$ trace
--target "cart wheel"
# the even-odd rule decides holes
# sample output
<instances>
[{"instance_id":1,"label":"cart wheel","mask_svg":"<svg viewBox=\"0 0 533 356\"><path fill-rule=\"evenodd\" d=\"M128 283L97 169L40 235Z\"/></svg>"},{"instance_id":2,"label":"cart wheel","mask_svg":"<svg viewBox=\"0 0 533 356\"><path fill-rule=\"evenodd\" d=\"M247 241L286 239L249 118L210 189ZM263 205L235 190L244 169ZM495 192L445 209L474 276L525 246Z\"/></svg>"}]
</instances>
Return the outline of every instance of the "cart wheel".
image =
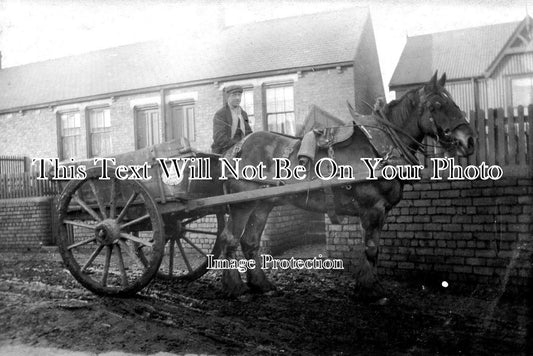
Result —
<instances>
[{"instance_id":1,"label":"cart wheel","mask_svg":"<svg viewBox=\"0 0 533 356\"><path fill-rule=\"evenodd\" d=\"M167 235L167 242L164 257L157 276L166 279L173 279L193 281L199 278L207 272L207 254L212 255L215 259L219 257L221 253L219 237L225 226L224 213L217 213L193 217L169 224L166 219ZM175 230L171 229L175 226Z\"/></svg>"},{"instance_id":2,"label":"cart wheel","mask_svg":"<svg viewBox=\"0 0 533 356\"><path fill-rule=\"evenodd\" d=\"M111 296L129 296L144 288L156 274L163 256L164 248L163 222L155 202L143 185L135 180L118 180L111 168L108 172L109 180L101 179L101 168L89 168L85 180L71 180L61 194L58 205L60 233L58 245L64 262L74 278L91 291L97 294ZM137 251L142 251L144 260L139 259Z\"/></svg>"}]
</instances>

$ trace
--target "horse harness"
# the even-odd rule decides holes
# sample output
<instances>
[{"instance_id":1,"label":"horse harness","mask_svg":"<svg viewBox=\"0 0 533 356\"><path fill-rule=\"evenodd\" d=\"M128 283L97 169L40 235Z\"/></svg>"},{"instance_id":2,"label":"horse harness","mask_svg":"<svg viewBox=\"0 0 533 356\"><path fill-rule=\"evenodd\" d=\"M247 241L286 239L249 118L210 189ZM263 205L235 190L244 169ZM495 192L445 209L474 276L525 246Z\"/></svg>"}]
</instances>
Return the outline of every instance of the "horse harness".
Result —
<instances>
[{"instance_id":1,"label":"horse harness","mask_svg":"<svg viewBox=\"0 0 533 356\"><path fill-rule=\"evenodd\" d=\"M235 158L239 158L241 154L243 145L251 135L248 135L244 137L232 147L224 153L223 157L228 160L231 160ZM283 184L282 180L262 179L263 180L255 179L249 179L249 181L260 183L265 187L272 186L278 186ZM285 147L280 158L288 158L294 150L298 141L296 140Z\"/></svg>"}]
</instances>

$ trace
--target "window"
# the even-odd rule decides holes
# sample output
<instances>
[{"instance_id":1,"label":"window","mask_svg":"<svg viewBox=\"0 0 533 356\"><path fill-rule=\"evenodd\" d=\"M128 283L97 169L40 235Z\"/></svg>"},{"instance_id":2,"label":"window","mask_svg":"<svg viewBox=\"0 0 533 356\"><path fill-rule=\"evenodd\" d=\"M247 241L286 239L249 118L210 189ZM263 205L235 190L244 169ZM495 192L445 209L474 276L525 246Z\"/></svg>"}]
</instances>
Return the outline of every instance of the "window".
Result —
<instances>
[{"instance_id":1,"label":"window","mask_svg":"<svg viewBox=\"0 0 533 356\"><path fill-rule=\"evenodd\" d=\"M81 131L80 116L79 112L67 112L59 114L60 138L60 156L63 161L71 158L80 159Z\"/></svg>"},{"instance_id":2,"label":"window","mask_svg":"<svg viewBox=\"0 0 533 356\"><path fill-rule=\"evenodd\" d=\"M171 105L171 122L169 126L168 139L177 139L183 137L187 138L190 141L195 141L195 110L194 103L188 102L190 103L179 103Z\"/></svg>"},{"instance_id":3,"label":"window","mask_svg":"<svg viewBox=\"0 0 533 356\"><path fill-rule=\"evenodd\" d=\"M533 76L530 77L526 77L516 78L511 79L512 106L515 108L515 113L517 107L521 105L524 106L524 111L527 115L527 109L528 105L533 104Z\"/></svg>"},{"instance_id":4,"label":"window","mask_svg":"<svg viewBox=\"0 0 533 356\"><path fill-rule=\"evenodd\" d=\"M267 124L268 130L287 134L291 135L295 135L295 126L294 107L293 90L293 86L278 86L276 87L271 87L266 89L266 98Z\"/></svg>"},{"instance_id":5,"label":"window","mask_svg":"<svg viewBox=\"0 0 533 356\"><path fill-rule=\"evenodd\" d=\"M245 89L243 92L241 100L241 106L243 109L247 114L249 119L249 124L253 131L254 127L255 121L254 111L253 88L249 89Z\"/></svg>"},{"instance_id":6,"label":"window","mask_svg":"<svg viewBox=\"0 0 533 356\"><path fill-rule=\"evenodd\" d=\"M142 148L156 144L161 143L160 117L158 108L145 108L141 109L136 109L136 149Z\"/></svg>"},{"instance_id":7,"label":"window","mask_svg":"<svg viewBox=\"0 0 533 356\"><path fill-rule=\"evenodd\" d=\"M109 108L97 108L88 110L89 124L89 157L101 157L110 156L112 153L111 126L110 112Z\"/></svg>"}]
</instances>

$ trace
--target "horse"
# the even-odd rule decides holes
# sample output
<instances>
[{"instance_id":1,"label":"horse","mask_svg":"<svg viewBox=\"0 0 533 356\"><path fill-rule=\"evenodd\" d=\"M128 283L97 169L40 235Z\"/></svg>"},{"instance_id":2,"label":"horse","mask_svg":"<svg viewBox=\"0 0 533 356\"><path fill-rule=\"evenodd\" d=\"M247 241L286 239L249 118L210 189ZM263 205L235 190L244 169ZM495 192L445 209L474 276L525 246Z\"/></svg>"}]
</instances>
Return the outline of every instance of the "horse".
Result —
<instances>
[{"instance_id":1,"label":"horse","mask_svg":"<svg viewBox=\"0 0 533 356\"><path fill-rule=\"evenodd\" d=\"M399 139L413 152L421 148L423 139L427 136L434 138L452 155L467 156L474 152L473 132L460 109L445 88L446 73L438 81L436 71L430 81L418 88L409 91L399 99L384 105L382 112L393 128L397 128ZM371 293L380 289L380 285L377 272L380 233L388 213L402 198L403 184L401 180L380 180L358 182L349 190L339 187L332 187L338 214L359 216L364 233L364 252L356 273L356 284L359 290ZM228 222L220 235L221 247L221 258L234 259L240 242L243 255L247 260L255 260L255 265L261 267L260 241L269 213L275 205L288 203L303 209L318 212L326 212L326 193L321 189L292 195L230 205ZM293 166L298 164L297 152L301 140L270 132L262 131L253 133L243 142L240 156L242 165L257 165L263 161L270 170L269 162L287 152L287 147L294 147L288 158ZM251 291L262 293L276 291L275 285L268 280L261 268L255 268L246 270L247 284L243 282L238 271L234 269L223 270L222 289L228 296L238 296ZM361 130L354 130L352 136L346 141L333 146L336 162L351 162L358 161L363 157L376 157L376 153ZM225 191L229 193L242 192L259 188L260 182L233 179L225 182ZM327 150L319 149L315 161L328 156Z\"/></svg>"}]
</instances>

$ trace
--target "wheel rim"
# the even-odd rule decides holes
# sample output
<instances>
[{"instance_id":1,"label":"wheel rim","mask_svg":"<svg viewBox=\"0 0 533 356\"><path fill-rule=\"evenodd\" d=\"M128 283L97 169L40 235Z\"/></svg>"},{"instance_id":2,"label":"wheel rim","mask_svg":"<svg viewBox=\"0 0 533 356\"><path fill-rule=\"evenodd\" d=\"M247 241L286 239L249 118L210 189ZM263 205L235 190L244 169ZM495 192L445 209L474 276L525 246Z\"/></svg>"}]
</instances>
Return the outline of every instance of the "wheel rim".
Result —
<instances>
[{"instance_id":1,"label":"wheel rim","mask_svg":"<svg viewBox=\"0 0 533 356\"><path fill-rule=\"evenodd\" d=\"M151 280L159 268L164 250L163 223L158 211L156 203L140 182L127 180L117 180L112 169L108 171L109 180L101 180L101 169L92 168L87 171L87 178L83 180L73 180L68 183L62 193L58 205L60 230L59 243L60 251L64 261L72 275L83 285L94 293L105 295L125 296L133 294L145 287ZM138 258L141 250L143 259Z\"/></svg>"},{"instance_id":2,"label":"wheel rim","mask_svg":"<svg viewBox=\"0 0 533 356\"><path fill-rule=\"evenodd\" d=\"M214 259L219 257L221 252L220 247L219 237L225 225L224 215L221 211L220 213L202 215L193 217L171 224L167 221L164 222L167 227L167 241L164 256L157 276L166 279L170 278L181 280L194 280L199 278L207 272L207 255L212 255ZM175 230L170 229L175 226Z\"/></svg>"}]
</instances>

